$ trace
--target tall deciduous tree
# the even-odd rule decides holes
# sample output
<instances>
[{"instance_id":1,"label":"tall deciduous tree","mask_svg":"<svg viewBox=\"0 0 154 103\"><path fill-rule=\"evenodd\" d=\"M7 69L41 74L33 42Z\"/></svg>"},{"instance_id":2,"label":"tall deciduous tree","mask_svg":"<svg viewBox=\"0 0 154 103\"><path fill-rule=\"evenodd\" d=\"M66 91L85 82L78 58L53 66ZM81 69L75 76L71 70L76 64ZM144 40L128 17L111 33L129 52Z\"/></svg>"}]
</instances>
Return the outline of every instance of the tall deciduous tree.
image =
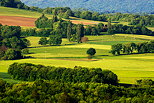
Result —
<instances>
[{"instance_id":1,"label":"tall deciduous tree","mask_svg":"<svg viewBox=\"0 0 154 103\"><path fill-rule=\"evenodd\" d=\"M41 45L45 45L49 42L48 41L46 37L42 37L41 39L40 37L39 44Z\"/></svg>"},{"instance_id":2,"label":"tall deciduous tree","mask_svg":"<svg viewBox=\"0 0 154 103\"><path fill-rule=\"evenodd\" d=\"M72 33L72 24L73 23L69 22L67 28L67 39L70 41Z\"/></svg>"},{"instance_id":3,"label":"tall deciduous tree","mask_svg":"<svg viewBox=\"0 0 154 103\"><path fill-rule=\"evenodd\" d=\"M76 28L77 41L79 44L81 41L81 37L84 37L84 28L83 24L78 24Z\"/></svg>"}]
</instances>

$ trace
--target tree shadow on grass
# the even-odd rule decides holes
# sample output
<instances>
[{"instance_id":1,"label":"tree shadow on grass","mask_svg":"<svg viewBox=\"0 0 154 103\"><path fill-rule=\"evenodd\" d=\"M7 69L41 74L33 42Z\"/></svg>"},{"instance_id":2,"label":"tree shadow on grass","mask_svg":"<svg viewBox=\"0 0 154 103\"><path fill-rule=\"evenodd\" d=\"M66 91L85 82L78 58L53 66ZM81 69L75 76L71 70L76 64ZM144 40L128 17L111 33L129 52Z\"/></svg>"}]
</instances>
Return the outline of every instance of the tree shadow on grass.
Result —
<instances>
[{"instance_id":1,"label":"tree shadow on grass","mask_svg":"<svg viewBox=\"0 0 154 103\"><path fill-rule=\"evenodd\" d=\"M0 78L7 79L13 79L11 77L8 73L4 72L0 72Z\"/></svg>"},{"instance_id":2,"label":"tree shadow on grass","mask_svg":"<svg viewBox=\"0 0 154 103\"><path fill-rule=\"evenodd\" d=\"M110 56L108 55L97 55L100 56Z\"/></svg>"}]
</instances>

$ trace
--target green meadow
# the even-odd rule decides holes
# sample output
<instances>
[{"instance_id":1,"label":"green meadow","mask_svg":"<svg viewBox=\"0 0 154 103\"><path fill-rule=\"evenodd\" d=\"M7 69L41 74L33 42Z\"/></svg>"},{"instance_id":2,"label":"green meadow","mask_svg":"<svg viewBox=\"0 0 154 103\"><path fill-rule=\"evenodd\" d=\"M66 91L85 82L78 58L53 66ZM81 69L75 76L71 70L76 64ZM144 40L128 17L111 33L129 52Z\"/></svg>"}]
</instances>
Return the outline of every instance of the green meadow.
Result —
<instances>
[{"instance_id":1,"label":"green meadow","mask_svg":"<svg viewBox=\"0 0 154 103\"><path fill-rule=\"evenodd\" d=\"M60 46L42 46L38 44L40 37L27 37L28 41L29 39L31 43L31 45L29 48L30 52L31 53L26 56L31 56L31 58L16 60L10 60L6 61L0 60L0 77L9 82L13 82L15 83L22 82L24 81L19 81L11 79L11 78L7 73L7 72L9 65L15 62L24 63L29 63L40 64L48 66L68 67L81 66L85 67L98 68L107 69L111 70L118 75L119 81L122 83L135 83L136 80L141 79L149 78L154 80L154 53L148 54L138 54L128 55L114 56L110 53L109 52L111 49L111 45L118 43L142 42L152 40L154 40L154 37L139 35L121 34L117 34L115 35L91 36L87 36L89 40L88 42L79 44L72 42L73 43L68 42L65 38ZM12 8L0 7L0 15L9 16L13 16L30 17L37 18L42 14L40 13ZM97 53L96 54L92 60L88 60L86 52L88 48L95 48ZM71 17L72 20L76 19L78 21L82 21L96 23L100 23L96 21L95 21L72 18ZM126 25L129 23L125 22L121 22L121 23ZM52 15L47 15L48 17L52 17ZM154 30L153 27L149 29ZM24 27L25 30L28 27Z\"/></svg>"},{"instance_id":2,"label":"green meadow","mask_svg":"<svg viewBox=\"0 0 154 103\"><path fill-rule=\"evenodd\" d=\"M25 10L15 8L1 7L0 5L0 16L13 16L26 17L37 18L41 16L42 14L37 12ZM52 15L47 15L47 17L52 17Z\"/></svg>"},{"instance_id":3,"label":"green meadow","mask_svg":"<svg viewBox=\"0 0 154 103\"><path fill-rule=\"evenodd\" d=\"M66 39L63 39L63 42L61 46L45 46L38 45L38 43L39 37L30 37L26 38L31 41L31 45L29 49L31 54L26 55L33 57L31 58L18 60L0 61L0 77L10 82L23 82L21 81L15 81L11 79L7 73L7 68L8 70L9 65L15 62L23 63L27 62L28 63L40 64L49 66L66 67L82 66L84 67L99 68L112 70L113 72L117 74L121 83L135 83L136 80L144 78L149 78L154 79L154 55L153 53L149 54L138 54L128 55L114 56L109 53L109 52L111 48L111 44L122 43L135 42L139 42L147 41L149 40L145 39L130 37L126 37L118 34L113 36L109 35L99 36L86 36L89 38L89 42L80 44L73 43L69 43ZM95 48L97 52L95 56L92 60L88 60L86 52L89 47Z\"/></svg>"},{"instance_id":4,"label":"green meadow","mask_svg":"<svg viewBox=\"0 0 154 103\"><path fill-rule=\"evenodd\" d=\"M0 16L12 16L27 17L34 18L38 18L43 14L41 13L40 13L33 11L19 9L15 8L3 7L0 6ZM89 25L91 25L101 23L107 24L109 22L102 22L98 21L88 20L83 19L74 17L70 17L69 21L70 20L75 20L76 23L81 22L85 23L89 23ZM128 24L128 22L119 22L119 24L129 25ZM53 16L51 15L46 14L47 17L50 18ZM114 22L111 24L116 24ZM23 27L26 28L30 28L28 27ZM63 19L66 20L68 19Z\"/></svg>"}]
</instances>

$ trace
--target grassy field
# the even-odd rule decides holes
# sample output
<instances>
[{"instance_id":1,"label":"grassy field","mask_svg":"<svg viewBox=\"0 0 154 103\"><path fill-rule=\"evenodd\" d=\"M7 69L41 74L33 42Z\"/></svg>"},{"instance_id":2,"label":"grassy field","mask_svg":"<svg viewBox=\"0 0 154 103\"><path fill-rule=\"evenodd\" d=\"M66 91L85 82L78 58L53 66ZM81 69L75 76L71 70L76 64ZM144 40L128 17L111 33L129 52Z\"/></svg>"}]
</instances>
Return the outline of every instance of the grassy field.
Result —
<instances>
[{"instance_id":1,"label":"grassy field","mask_svg":"<svg viewBox=\"0 0 154 103\"><path fill-rule=\"evenodd\" d=\"M7 68L8 70L9 65L15 62L23 63L26 62L30 63L39 64L62 67L71 67L78 66L91 67L95 67L95 68L99 67L103 69L107 69L111 70L118 75L120 82L125 83L134 83L138 79L145 78L149 78L154 79L154 63L153 65L154 59L154 54L135 54L131 55L113 56L109 53L112 44L120 42L124 43L125 42L139 42L148 41L138 38L134 39L133 37L127 37L125 38L121 36L117 35L112 36L110 35L105 35L103 36L88 36L89 40L89 42L80 44L68 43L67 39L63 39L63 42L61 46L51 46L41 47L43 46L37 44L39 37L28 37L28 38L31 42L31 47L29 48L31 53L31 54L28 55L33 57L33 58L17 60L11 61L13 60L5 61L0 61L0 77L3 78L9 82L23 82L21 81L15 81L11 79L7 73ZM97 52L93 60L89 60L88 61L86 52L88 48L92 47L95 48ZM96 43L91 43L94 42Z\"/></svg>"},{"instance_id":2,"label":"grassy field","mask_svg":"<svg viewBox=\"0 0 154 103\"><path fill-rule=\"evenodd\" d=\"M152 40L154 40L154 38L149 36L137 35L116 34L116 35L91 36L86 36L89 38L89 42L80 44L74 43L70 43L65 39L64 38L61 46L48 46L44 47L38 44L39 37L30 37L26 38L31 41L31 45L29 48L31 54L27 55L34 57L32 58L18 60L0 61L0 78L2 78L8 81L9 82L24 82L11 79L7 72L9 65L15 62L23 63L27 62L30 63L47 65L52 66L69 67L80 66L89 67L93 67L97 68L98 67L103 69L107 69L111 70L118 75L120 82L125 83L136 83L134 82L138 79L145 78L150 78L154 80L154 55L153 53L149 54L136 54L130 55L114 56L109 53L110 49L111 49L111 45L118 43L140 42ZM10 16L14 16L29 17L37 18L42 14L40 13L22 10L3 7L0 7L0 15ZM89 60L88 61L86 52L88 48L92 48L91 47L96 49L97 52L93 60ZM94 24L100 23L98 21L86 20L75 18L71 18L72 20L76 20L76 22L84 22ZM126 25L129 23L125 22L121 22L121 23ZM28 27L24 27L23 29L30 28ZM50 17L53 15L48 15L46 16ZM149 29L154 30L153 27ZM102 23L106 23L108 22L104 22Z\"/></svg>"},{"instance_id":3,"label":"grassy field","mask_svg":"<svg viewBox=\"0 0 154 103\"><path fill-rule=\"evenodd\" d=\"M43 14L41 13L40 13L32 11L24 10L15 8L1 7L0 8L0 12L1 10L0 15L1 16L13 16L24 17L37 18L41 16ZM87 25L91 25L101 23L107 24L108 22L95 21L91 20L87 20L79 18L74 17L70 17L69 21L70 19L73 23L78 24L79 23ZM129 25L128 24L128 22L119 22L119 24ZM53 16L51 15L46 14L47 17L50 18ZM115 24L115 22L111 23L114 24ZM65 20L67 20L66 18Z\"/></svg>"},{"instance_id":4,"label":"grassy field","mask_svg":"<svg viewBox=\"0 0 154 103\"><path fill-rule=\"evenodd\" d=\"M154 31L154 27L148 27L148 29L149 29L153 31Z\"/></svg>"},{"instance_id":5,"label":"grassy field","mask_svg":"<svg viewBox=\"0 0 154 103\"><path fill-rule=\"evenodd\" d=\"M143 40L154 40L154 36L152 36L140 35L126 34L116 34L116 36L121 36L127 38L131 38L129 37L134 38L134 40L138 39Z\"/></svg>"},{"instance_id":6,"label":"grassy field","mask_svg":"<svg viewBox=\"0 0 154 103\"><path fill-rule=\"evenodd\" d=\"M11 8L3 7L0 6L0 16L13 16L26 17L37 18L41 16L43 14L41 13L36 12L25 10L15 8ZM50 18L53 16L51 15L45 15Z\"/></svg>"}]
</instances>

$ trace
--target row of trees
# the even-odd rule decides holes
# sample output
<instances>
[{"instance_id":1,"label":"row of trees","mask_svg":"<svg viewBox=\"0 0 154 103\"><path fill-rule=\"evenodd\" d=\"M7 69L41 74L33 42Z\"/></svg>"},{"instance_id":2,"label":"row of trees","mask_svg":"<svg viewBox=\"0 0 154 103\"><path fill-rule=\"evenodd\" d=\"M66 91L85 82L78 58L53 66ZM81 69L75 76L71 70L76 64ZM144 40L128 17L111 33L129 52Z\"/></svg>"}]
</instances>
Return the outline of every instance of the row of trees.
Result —
<instances>
[{"instance_id":1,"label":"row of trees","mask_svg":"<svg viewBox=\"0 0 154 103\"><path fill-rule=\"evenodd\" d=\"M115 86L106 84L98 83L68 83L56 82L40 80L30 83L13 84L13 85L10 84L5 82L4 80L0 79L0 102L3 103L54 103L103 103L153 103L154 101L154 90L153 86L135 87L131 87L125 88L121 86Z\"/></svg>"},{"instance_id":2,"label":"row of trees","mask_svg":"<svg viewBox=\"0 0 154 103\"><path fill-rule=\"evenodd\" d=\"M53 30L51 29L45 28L41 28L37 29L35 28L31 28L29 29L25 29L21 31L21 36L28 37L28 36L32 36L45 37L50 37L48 36L52 34L49 33Z\"/></svg>"},{"instance_id":3,"label":"row of trees","mask_svg":"<svg viewBox=\"0 0 154 103\"><path fill-rule=\"evenodd\" d=\"M59 67L53 67L40 65L36 65L28 63L21 63L23 64L17 63L11 64L8 70L8 72L13 78L14 79L20 80L33 81L42 79L49 80L53 80L61 82L70 82L74 83L83 82L93 82L100 83L117 84L118 82L118 78L116 74L115 74L111 71L107 70L103 70L100 68L91 68L79 67L75 66L73 69L69 68Z\"/></svg>"},{"instance_id":4,"label":"row of trees","mask_svg":"<svg viewBox=\"0 0 154 103\"><path fill-rule=\"evenodd\" d=\"M132 43L122 44L118 44L112 45L112 47L111 50L112 48L111 53L114 55L119 55L123 53L125 54L140 53L153 53L154 51L154 41L150 41L150 42L136 43Z\"/></svg>"},{"instance_id":5,"label":"row of trees","mask_svg":"<svg viewBox=\"0 0 154 103\"><path fill-rule=\"evenodd\" d=\"M69 19L69 16L73 16L74 15L72 10L68 7L61 7L49 8L50 7L46 8L43 10L43 13L52 14L53 15L57 15L62 18Z\"/></svg>"},{"instance_id":6,"label":"row of trees","mask_svg":"<svg viewBox=\"0 0 154 103\"><path fill-rule=\"evenodd\" d=\"M48 39L45 37L40 38L39 42L38 43L38 44L43 45L44 45L44 46L48 44L51 45L60 45L62 42L62 37L61 36L51 35L49 37L49 39Z\"/></svg>"},{"instance_id":7,"label":"row of trees","mask_svg":"<svg viewBox=\"0 0 154 103\"><path fill-rule=\"evenodd\" d=\"M27 6L19 0L1 0L0 2L0 6L9 7L23 9L27 9L31 8Z\"/></svg>"},{"instance_id":8,"label":"row of trees","mask_svg":"<svg viewBox=\"0 0 154 103\"><path fill-rule=\"evenodd\" d=\"M75 17L89 20L103 21L107 21L107 18L103 15L101 15L97 12L84 11L80 11L76 10L78 11L73 11Z\"/></svg>"},{"instance_id":9,"label":"row of trees","mask_svg":"<svg viewBox=\"0 0 154 103\"><path fill-rule=\"evenodd\" d=\"M27 39L23 38L20 37L21 33L21 28L18 26L9 26L5 25L5 26L0 25L0 59L9 60L22 58L23 57L22 54L23 49L28 47L30 44L30 43Z\"/></svg>"},{"instance_id":10,"label":"row of trees","mask_svg":"<svg viewBox=\"0 0 154 103\"><path fill-rule=\"evenodd\" d=\"M11 7L16 8L29 10L36 11L49 14L57 15L62 18L69 19L69 16L74 16L80 18L89 20L104 21L108 21L110 19L113 21L121 21L130 22L130 25L148 26L154 26L154 15L150 15L146 14L142 15L136 14L125 14L119 13L101 14L97 12L93 12L86 10L76 10L72 11L69 7L61 7L49 8L49 7L44 9L32 6L33 7L29 7L23 3L19 0L1 0L0 2L0 6Z\"/></svg>"},{"instance_id":11,"label":"row of trees","mask_svg":"<svg viewBox=\"0 0 154 103\"><path fill-rule=\"evenodd\" d=\"M58 18L55 14L52 19L48 19L48 18L44 16L44 14L39 18L37 19L35 23L36 25L36 27L40 28L50 28L46 30L44 29L43 30L47 31L47 30L49 31L48 34L53 35L59 37L67 37L69 41L75 41L79 43L80 41L81 43L81 39L84 35L84 26L81 24L76 24L78 25L73 24L69 21L65 21L61 19L58 19ZM34 33L36 32L31 31Z\"/></svg>"},{"instance_id":12,"label":"row of trees","mask_svg":"<svg viewBox=\"0 0 154 103\"><path fill-rule=\"evenodd\" d=\"M108 33L111 34L121 33L130 34L139 34L143 35L154 36L154 32L150 30L144 26L128 26L120 24L113 24L115 25L111 25L109 26L108 24Z\"/></svg>"}]
</instances>

